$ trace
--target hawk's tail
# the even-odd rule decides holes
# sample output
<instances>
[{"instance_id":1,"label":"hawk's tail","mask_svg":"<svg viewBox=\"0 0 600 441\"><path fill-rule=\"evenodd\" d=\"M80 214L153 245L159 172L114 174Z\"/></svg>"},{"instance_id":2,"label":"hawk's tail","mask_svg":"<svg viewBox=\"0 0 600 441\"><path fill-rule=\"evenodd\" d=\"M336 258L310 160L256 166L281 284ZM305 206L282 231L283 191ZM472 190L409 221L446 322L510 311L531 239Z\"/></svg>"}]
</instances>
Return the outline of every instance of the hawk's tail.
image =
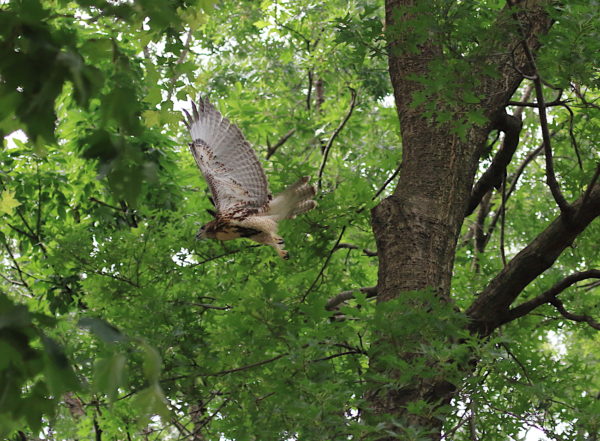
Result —
<instances>
[{"instance_id":1,"label":"hawk's tail","mask_svg":"<svg viewBox=\"0 0 600 441\"><path fill-rule=\"evenodd\" d=\"M317 202L311 199L316 193L315 187L309 184L310 177L305 176L274 197L270 203L268 211L265 215L272 216L277 220L291 218L311 210L317 206Z\"/></svg>"}]
</instances>

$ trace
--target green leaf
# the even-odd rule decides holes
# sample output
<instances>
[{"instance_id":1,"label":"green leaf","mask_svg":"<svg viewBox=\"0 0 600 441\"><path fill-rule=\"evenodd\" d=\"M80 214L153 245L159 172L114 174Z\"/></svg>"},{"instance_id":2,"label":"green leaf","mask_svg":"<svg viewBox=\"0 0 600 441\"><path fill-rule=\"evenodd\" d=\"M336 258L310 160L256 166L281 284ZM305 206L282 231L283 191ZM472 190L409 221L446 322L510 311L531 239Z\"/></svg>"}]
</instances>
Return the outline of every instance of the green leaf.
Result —
<instances>
[{"instance_id":1,"label":"green leaf","mask_svg":"<svg viewBox=\"0 0 600 441\"><path fill-rule=\"evenodd\" d=\"M0 213L11 215L14 213L15 208L21 205L19 201L14 198L15 192L10 190L4 190L0 195Z\"/></svg>"},{"instance_id":2,"label":"green leaf","mask_svg":"<svg viewBox=\"0 0 600 441\"><path fill-rule=\"evenodd\" d=\"M143 370L145 378L151 383L156 382L159 380L162 365L162 361L160 355L156 349L150 345L145 342L141 342L141 347L143 351Z\"/></svg>"},{"instance_id":3,"label":"green leaf","mask_svg":"<svg viewBox=\"0 0 600 441\"><path fill-rule=\"evenodd\" d=\"M154 415L158 415L164 420L168 420L170 414L164 394L159 384L154 382L151 386L137 393L132 404L138 415L138 425L145 425L150 421L150 417Z\"/></svg>"},{"instance_id":4,"label":"green leaf","mask_svg":"<svg viewBox=\"0 0 600 441\"><path fill-rule=\"evenodd\" d=\"M94 366L94 388L99 392L107 394L108 398L112 403L117 397L118 389L124 385L126 365L127 360L125 355L121 353L114 353L109 357L97 359Z\"/></svg>"},{"instance_id":5,"label":"green leaf","mask_svg":"<svg viewBox=\"0 0 600 441\"><path fill-rule=\"evenodd\" d=\"M95 335L106 343L114 343L126 341L127 337L124 335L116 328L100 318L86 317L79 320L78 325L80 327L88 329Z\"/></svg>"}]
</instances>

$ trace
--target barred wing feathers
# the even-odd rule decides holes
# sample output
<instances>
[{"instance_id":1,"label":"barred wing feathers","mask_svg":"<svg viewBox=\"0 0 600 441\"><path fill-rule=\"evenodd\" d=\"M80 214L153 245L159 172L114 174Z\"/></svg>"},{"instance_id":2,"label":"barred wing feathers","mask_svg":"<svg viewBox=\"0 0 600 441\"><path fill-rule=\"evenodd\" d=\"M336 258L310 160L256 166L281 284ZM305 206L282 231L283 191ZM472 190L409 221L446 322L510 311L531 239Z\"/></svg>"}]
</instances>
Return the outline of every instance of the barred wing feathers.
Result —
<instances>
[{"instance_id":1,"label":"barred wing feathers","mask_svg":"<svg viewBox=\"0 0 600 441\"><path fill-rule=\"evenodd\" d=\"M255 153L237 126L233 124L218 111L208 100L200 98L197 105L192 103L192 115L184 110L187 118L185 122L193 141L190 145L190 149L209 186L219 215L226 216L232 216L243 213L260 211L266 207L270 199L270 195L265 174Z\"/></svg>"}]
</instances>

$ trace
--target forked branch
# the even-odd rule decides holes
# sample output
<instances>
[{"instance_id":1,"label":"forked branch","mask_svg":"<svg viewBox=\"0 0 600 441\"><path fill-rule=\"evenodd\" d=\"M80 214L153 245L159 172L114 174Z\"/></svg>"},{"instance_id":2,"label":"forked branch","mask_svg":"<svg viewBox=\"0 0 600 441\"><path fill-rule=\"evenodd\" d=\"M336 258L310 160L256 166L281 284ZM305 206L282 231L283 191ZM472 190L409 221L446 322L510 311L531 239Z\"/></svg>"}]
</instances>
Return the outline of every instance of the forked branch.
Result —
<instances>
[{"instance_id":1,"label":"forked branch","mask_svg":"<svg viewBox=\"0 0 600 441\"><path fill-rule=\"evenodd\" d=\"M471 320L470 330L486 336L503 323L502 317L509 311L509 307L525 288L531 282L552 265L561 254L593 220L600 216L600 184L597 180L587 195L585 202L585 209L581 209L584 203L585 195L572 204L573 211L569 213L562 213L526 247L517 254L477 297L473 304L468 308L467 313Z\"/></svg>"},{"instance_id":2,"label":"forked branch","mask_svg":"<svg viewBox=\"0 0 600 441\"><path fill-rule=\"evenodd\" d=\"M553 164L552 151L550 141L550 130L549 132L546 110L546 104L544 99L543 90L542 79L537 68L534 55L527 41L526 34L519 20L517 20L520 26L522 37L521 43L526 57L533 72L532 76L523 75L531 79L534 83L536 94L536 99L540 121L546 162L546 175L547 183L554 198L560 209L561 213L569 215L572 209L563 196L556 178ZM509 7L513 7L513 2L508 0Z\"/></svg>"},{"instance_id":3,"label":"forked branch","mask_svg":"<svg viewBox=\"0 0 600 441\"><path fill-rule=\"evenodd\" d=\"M565 278L540 295L509 310L504 316L501 323L506 323L512 321L529 313L541 305L549 303L555 304L554 301L559 299L555 297L574 284L583 280L594 278L600 279L600 270L591 270L587 271L575 273Z\"/></svg>"}]
</instances>

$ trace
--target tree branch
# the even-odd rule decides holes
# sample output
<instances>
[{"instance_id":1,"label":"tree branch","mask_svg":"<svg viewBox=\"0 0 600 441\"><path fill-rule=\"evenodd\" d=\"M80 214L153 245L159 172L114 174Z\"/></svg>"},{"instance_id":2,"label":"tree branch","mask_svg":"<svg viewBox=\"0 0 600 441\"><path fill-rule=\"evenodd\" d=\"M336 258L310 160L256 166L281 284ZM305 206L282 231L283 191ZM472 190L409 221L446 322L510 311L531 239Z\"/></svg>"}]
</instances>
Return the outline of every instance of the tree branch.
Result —
<instances>
[{"instance_id":1,"label":"tree branch","mask_svg":"<svg viewBox=\"0 0 600 441\"><path fill-rule=\"evenodd\" d=\"M555 306L559 313L564 317L569 320L580 322L587 322L591 327L595 329L600 330L600 323L594 320L591 316L585 315L579 315L568 312L565 308L561 300L554 298L549 302L554 306Z\"/></svg>"},{"instance_id":2,"label":"tree branch","mask_svg":"<svg viewBox=\"0 0 600 441\"><path fill-rule=\"evenodd\" d=\"M28 291L31 296L35 296L30 286L27 282L24 277L24 273L21 268L15 256L14 255L6 238L2 234L1 238L4 246L17 272L20 281L23 287Z\"/></svg>"},{"instance_id":3,"label":"tree branch","mask_svg":"<svg viewBox=\"0 0 600 441\"><path fill-rule=\"evenodd\" d=\"M590 270L587 271L575 273L565 278L538 296L511 309L502 317L501 324L507 323L523 316L529 313L538 307L544 304L549 303L560 293L574 284L580 281L592 278L600 278L600 270Z\"/></svg>"},{"instance_id":4,"label":"tree branch","mask_svg":"<svg viewBox=\"0 0 600 441\"><path fill-rule=\"evenodd\" d=\"M520 177L529 163L539 155L543 149L543 145L541 145L531 152L525 159L514 174L511 182L511 186L507 193L503 204L496 212L491 222L485 235L485 241L483 245L483 251L489 241L495 228L506 203L516 188L516 186Z\"/></svg>"},{"instance_id":5,"label":"tree branch","mask_svg":"<svg viewBox=\"0 0 600 441\"><path fill-rule=\"evenodd\" d=\"M542 80L536 65L535 58L526 38L526 33L522 26L521 22L517 20L522 37L521 43L526 57L534 73L531 78L534 82L536 93L536 97L544 147L546 162L546 177L547 183L555 200L561 211L561 213L569 215L573 208L567 203L561 191L555 176L550 139L550 132L548 126L546 111L546 106L543 91ZM513 7L513 0L508 0L508 6Z\"/></svg>"},{"instance_id":6,"label":"tree branch","mask_svg":"<svg viewBox=\"0 0 600 441\"><path fill-rule=\"evenodd\" d=\"M324 149L322 162L318 174L318 188L320 191L322 184L322 177L326 164L331 147L335 139L344 127L347 122L351 116L354 109L356 105L356 101L357 93L353 88L349 88L351 93L351 100L348 112L347 113L328 141Z\"/></svg>"},{"instance_id":7,"label":"tree branch","mask_svg":"<svg viewBox=\"0 0 600 441\"><path fill-rule=\"evenodd\" d=\"M583 166L582 161L577 142L574 132L574 121L575 115L571 108L565 103L561 104L569 113L569 129L568 129L571 142L577 157L578 163L580 170L583 170Z\"/></svg>"},{"instance_id":8,"label":"tree branch","mask_svg":"<svg viewBox=\"0 0 600 441\"><path fill-rule=\"evenodd\" d=\"M339 243L334 251L341 249L357 250L361 250L366 256L371 257L375 257L377 256L377 252L365 248L361 248L355 245L347 243Z\"/></svg>"},{"instance_id":9,"label":"tree branch","mask_svg":"<svg viewBox=\"0 0 600 441\"><path fill-rule=\"evenodd\" d=\"M510 101L509 100L508 105L512 106L525 107L539 108L541 104L537 103L522 102L514 101ZM558 99L547 103L545 103L545 107L557 106L561 106L571 101L569 100L562 100Z\"/></svg>"},{"instance_id":10,"label":"tree branch","mask_svg":"<svg viewBox=\"0 0 600 441\"><path fill-rule=\"evenodd\" d=\"M355 292L359 291L365 294L367 298L371 298L377 296L377 289L376 285L371 287L364 287L357 290L352 290L344 291L329 299L325 306L325 310L331 311L335 310L342 303L355 297Z\"/></svg>"},{"instance_id":11,"label":"tree branch","mask_svg":"<svg viewBox=\"0 0 600 441\"><path fill-rule=\"evenodd\" d=\"M597 166L595 173L593 176L591 181L587 188L583 198L583 200L582 209L586 204L590 193L592 189L595 185L600 175L600 163L598 163Z\"/></svg>"},{"instance_id":12,"label":"tree branch","mask_svg":"<svg viewBox=\"0 0 600 441\"><path fill-rule=\"evenodd\" d=\"M470 330L483 335L488 335L502 323L501 318L508 310L513 301L517 298L527 285L552 265L560 255L594 219L600 216L600 185L596 182L588 197L585 210L581 209L584 197L579 198L572 206L573 212L568 214L563 212L543 231L528 245L515 256L508 264L488 285L477 297L467 311L467 315L471 320Z\"/></svg>"},{"instance_id":13,"label":"tree branch","mask_svg":"<svg viewBox=\"0 0 600 441\"><path fill-rule=\"evenodd\" d=\"M189 52L190 46L191 44L193 31L191 27L189 28L183 48L178 58L175 63L175 68L179 65L184 62ZM171 101L173 94L175 90L175 84L177 80L181 75L174 71L172 76L169 79L169 90L166 102L167 101Z\"/></svg>"},{"instance_id":14,"label":"tree branch","mask_svg":"<svg viewBox=\"0 0 600 441\"><path fill-rule=\"evenodd\" d=\"M394 178L400 173L402 166L402 162L400 162L398 166L394 172L385 182L372 198L372 200L375 200L385 189Z\"/></svg>"},{"instance_id":15,"label":"tree branch","mask_svg":"<svg viewBox=\"0 0 600 441\"><path fill-rule=\"evenodd\" d=\"M270 159L273 154L296 132L296 128L293 128L280 138L278 142L271 146L267 139L267 146L268 146L267 150L266 159Z\"/></svg>"},{"instance_id":16,"label":"tree branch","mask_svg":"<svg viewBox=\"0 0 600 441\"><path fill-rule=\"evenodd\" d=\"M519 137L522 127L522 122L519 118L509 115L504 111L497 117L494 127L506 133L503 144L496 154L490 166L475 185L473 189L467 210L466 216L470 215L480 203L482 198L492 187L499 188L502 182L503 175L515 152L519 142Z\"/></svg>"},{"instance_id":17,"label":"tree branch","mask_svg":"<svg viewBox=\"0 0 600 441\"><path fill-rule=\"evenodd\" d=\"M329 253L319 272L319 273L302 297L301 303L304 303L308 295L322 276L333 254L340 243L343 235L347 227L344 226L335 244Z\"/></svg>"}]
</instances>

